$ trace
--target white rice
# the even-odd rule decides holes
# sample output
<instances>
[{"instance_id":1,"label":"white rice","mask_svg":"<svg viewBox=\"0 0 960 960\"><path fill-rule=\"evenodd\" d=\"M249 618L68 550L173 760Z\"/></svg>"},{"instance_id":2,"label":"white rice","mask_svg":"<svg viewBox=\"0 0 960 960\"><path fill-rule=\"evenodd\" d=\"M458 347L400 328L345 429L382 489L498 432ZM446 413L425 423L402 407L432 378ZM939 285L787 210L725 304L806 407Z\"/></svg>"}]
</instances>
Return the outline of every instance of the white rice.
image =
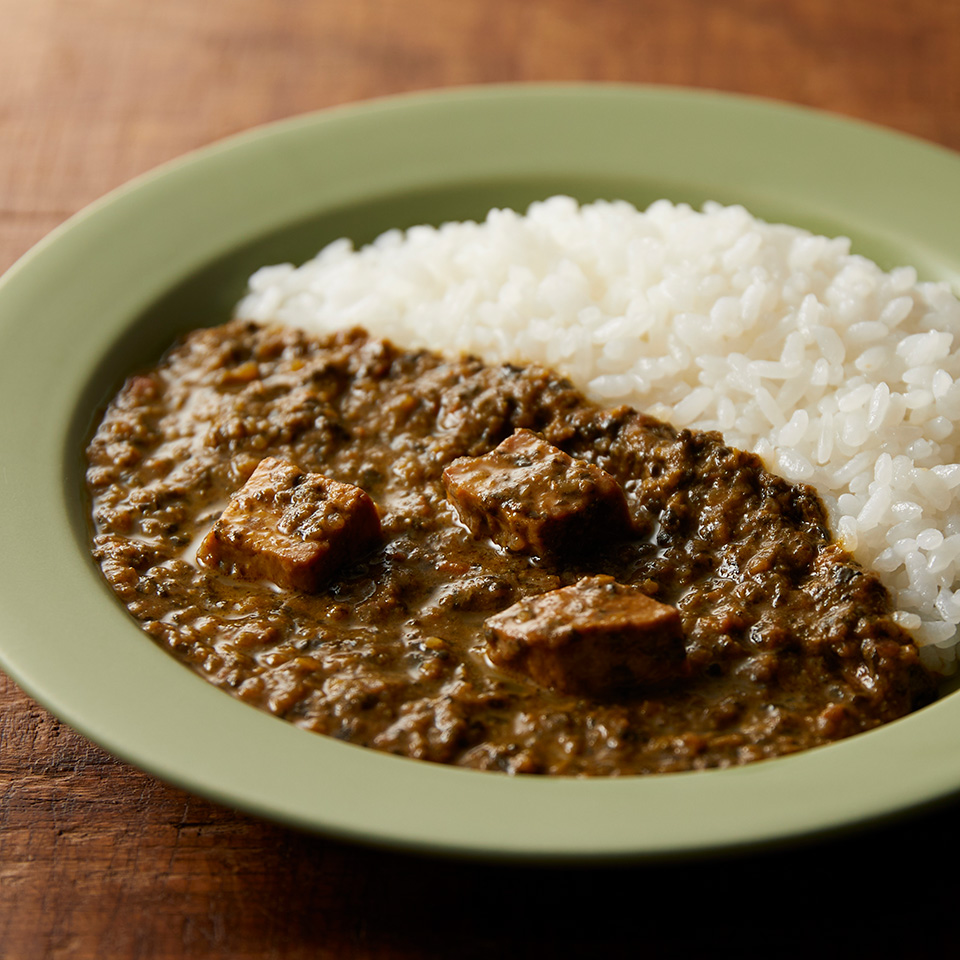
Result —
<instances>
[{"instance_id":1,"label":"white rice","mask_svg":"<svg viewBox=\"0 0 960 960\"><path fill-rule=\"evenodd\" d=\"M347 240L337 240L297 270L291 264L263 268L254 275L237 315L258 320L277 320L322 333L356 324L405 346L475 354L487 361L536 361L561 371L594 400L607 405L627 403L679 426L722 431L728 443L760 454L768 468L791 480L812 483L826 503L836 535L861 563L878 571L895 598L900 622L913 633L928 665L949 672L956 666L960 597L960 350L960 303L945 283L918 283L915 270L906 266L886 273L871 261L850 253L850 241L756 220L743 208L706 204L702 212L661 200L642 213L626 202L600 202L581 207L568 197L533 204L526 215L493 209L485 220L388 232L357 252Z\"/></svg>"}]
</instances>

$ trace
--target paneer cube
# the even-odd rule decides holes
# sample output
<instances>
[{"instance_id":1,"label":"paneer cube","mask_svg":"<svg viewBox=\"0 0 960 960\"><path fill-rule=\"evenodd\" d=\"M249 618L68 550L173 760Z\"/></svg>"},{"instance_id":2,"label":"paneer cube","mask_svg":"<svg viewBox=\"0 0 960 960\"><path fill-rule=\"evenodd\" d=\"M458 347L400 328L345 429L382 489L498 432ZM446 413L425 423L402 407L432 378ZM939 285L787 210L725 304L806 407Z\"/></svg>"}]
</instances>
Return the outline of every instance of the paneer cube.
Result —
<instances>
[{"instance_id":1,"label":"paneer cube","mask_svg":"<svg viewBox=\"0 0 960 960\"><path fill-rule=\"evenodd\" d=\"M199 563L243 580L267 580L284 589L315 592L341 569L361 559L381 541L380 521L375 504L361 488L304 471L291 463L270 457L261 461L243 487L236 492L197 552Z\"/></svg>"},{"instance_id":2,"label":"paneer cube","mask_svg":"<svg viewBox=\"0 0 960 960\"><path fill-rule=\"evenodd\" d=\"M490 661L510 671L524 675L542 686L564 693L601 698L609 694L660 684L681 675L685 659L684 635L678 609L654 600L635 587L620 584L608 575L585 577L573 585L524 599L485 621L487 650Z\"/></svg>"},{"instance_id":3,"label":"paneer cube","mask_svg":"<svg viewBox=\"0 0 960 960\"><path fill-rule=\"evenodd\" d=\"M527 429L519 429L486 456L457 458L444 470L443 479L447 494L465 525L477 537L488 536L501 547L514 552L542 556L554 556L574 551L582 551L629 534L633 529L623 490L614 478L595 465L571 457Z\"/></svg>"}]
</instances>

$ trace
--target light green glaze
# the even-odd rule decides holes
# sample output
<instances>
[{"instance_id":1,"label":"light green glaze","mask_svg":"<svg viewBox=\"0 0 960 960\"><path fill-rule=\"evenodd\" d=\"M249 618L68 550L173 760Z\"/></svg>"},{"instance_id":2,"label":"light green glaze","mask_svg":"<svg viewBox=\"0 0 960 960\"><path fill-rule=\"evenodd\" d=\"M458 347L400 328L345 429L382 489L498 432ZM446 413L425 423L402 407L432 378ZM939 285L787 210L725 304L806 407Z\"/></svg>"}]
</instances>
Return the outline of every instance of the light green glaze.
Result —
<instances>
[{"instance_id":1,"label":"light green glaze","mask_svg":"<svg viewBox=\"0 0 960 960\"><path fill-rule=\"evenodd\" d=\"M727 771L591 781L502 776L440 767L384 755L309 734L233 700L190 673L143 636L105 587L86 552L81 460L84 437L97 407L132 367L156 355L177 331L226 319L248 273L261 263L304 259L342 233L362 243L386 228L482 215L490 205L518 205L562 191L583 199L622 197L643 205L655 199L741 202L758 215L853 237L855 248L888 266L911 262L925 278L960 278L960 158L944 150L871 127L783 105L701 92L605 86L480 87L376 102L279 123L201 151L123 188L79 215L29 253L0 282L0 536L0 664L37 699L108 750L165 779L230 805L309 829L366 841L459 855L571 859L674 856L780 842L865 823L960 791L960 699L955 695L874 733L797 756Z\"/></svg>"}]
</instances>

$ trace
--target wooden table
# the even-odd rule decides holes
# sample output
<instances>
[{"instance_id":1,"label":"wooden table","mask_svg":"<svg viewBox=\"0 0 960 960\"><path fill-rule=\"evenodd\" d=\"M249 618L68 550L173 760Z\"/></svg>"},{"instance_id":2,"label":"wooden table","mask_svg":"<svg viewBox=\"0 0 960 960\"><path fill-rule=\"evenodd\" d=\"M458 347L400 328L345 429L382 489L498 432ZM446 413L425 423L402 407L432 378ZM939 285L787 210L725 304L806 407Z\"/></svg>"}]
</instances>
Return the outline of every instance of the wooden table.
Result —
<instances>
[{"instance_id":1,"label":"wooden table","mask_svg":"<svg viewBox=\"0 0 960 960\"><path fill-rule=\"evenodd\" d=\"M61 724L0 675L0 958L49 957L352 957L701 956L726 940L777 955L926 956L950 952L958 891L955 867L942 879L936 866L956 859L959 804L849 838L820 841L797 850L701 863L581 870L480 866L371 851L298 834L193 797L113 759ZM61 221L119 183L185 151L264 121L371 96L455 84L555 79L632 81L700 86L770 96L870 119L960 150L960 4L952 0L725 0L173 0L0 0L0 270ZM811 911L810 918L773 915L780 906Z\"/></svg>"}]
</instances>

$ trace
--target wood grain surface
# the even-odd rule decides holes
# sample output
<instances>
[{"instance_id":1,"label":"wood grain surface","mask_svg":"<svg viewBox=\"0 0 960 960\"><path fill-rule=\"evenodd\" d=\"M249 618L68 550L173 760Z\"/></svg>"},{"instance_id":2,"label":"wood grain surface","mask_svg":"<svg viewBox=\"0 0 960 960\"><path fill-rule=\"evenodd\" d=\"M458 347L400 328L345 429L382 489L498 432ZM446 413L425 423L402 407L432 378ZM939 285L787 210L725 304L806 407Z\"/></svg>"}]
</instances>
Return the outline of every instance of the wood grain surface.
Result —
<instances>
[{"instance_id":1,"label":"wood grain surface","mask_svg":"<svg viewBox=\"0 0 960 960\"><path fill-rule=\"evenodd\" d=\"M845 838L820 840L795 850L685 864L582 870L480 866L373 851L299 834L190 796L106 755L41 708L0 674L0 959L149 957L298 958L701 956L728 942L780 956L935 956L956 954L952 928L960 889L955 872L957 804ZM458 84L545 80L612 80L696 86L775 97L874 121L960 150L960 4L952 0L725 0L161 0L0 0L0 271L69 215L115 186L171 157L267 120L378 95Z\"/></svg>"}]
</instances>

